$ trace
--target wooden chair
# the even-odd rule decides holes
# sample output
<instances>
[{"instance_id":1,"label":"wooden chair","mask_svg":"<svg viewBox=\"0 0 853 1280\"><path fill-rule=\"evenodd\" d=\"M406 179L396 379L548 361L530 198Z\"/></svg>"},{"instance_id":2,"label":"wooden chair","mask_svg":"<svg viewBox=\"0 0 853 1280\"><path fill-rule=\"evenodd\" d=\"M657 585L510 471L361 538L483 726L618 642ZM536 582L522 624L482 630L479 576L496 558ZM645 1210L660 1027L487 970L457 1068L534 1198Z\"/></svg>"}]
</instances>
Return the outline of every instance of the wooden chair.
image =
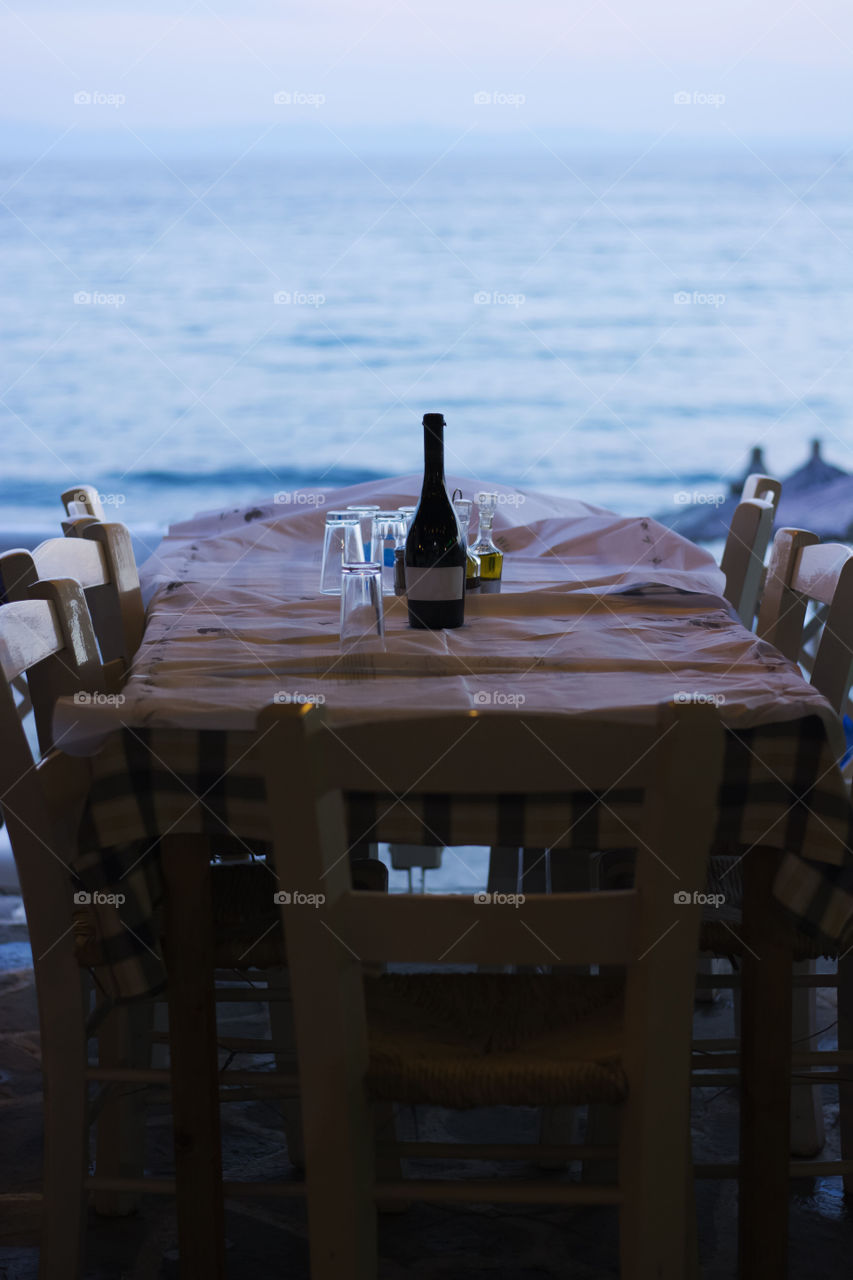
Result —
<instances>
[{"instance_id":1,"label":"wooden chair","mask_svg":"<svg viewBox=\"0 0 853 1280\"><path fill-rule=\"evenodd\" d=\"M13 691L15 680L26 679L46 727L57 696L103 692L102 668L82 588L76 581L38 581L29 587L27 600L0 605L0 788L30 934L39 1011L45 1099L45 1155L40 1280L77 1280L87 1193L100 1214L131 1213L141 1192L174 1194L175 1181L143 1179L146 1088L175 1086L168 1069L151 1066L153 1001L118 1005L98 994L90 1013L92 991L85 972L103 964L95 930L87 926L88 907L75 905L71 865L80 815L90 784L90 762L46 746L37 760L22 725ZM294 1067L289 997L280 922L271 892L272 876L262 861L229 862L212 868L213 967L234 974L265 970L273 1036L268 1042L219 1036L218 1045L229 1052L268 1053L276 1058L276 1072L229 1072L221 1078L227 1090L270 1091L283 1108L290 1158L297 1164L301 1150L298 1103L292 1091L282 1104L282 1083L292 1082ZM87 1178L89 1105L85 1091L94 1082L104 1091L97 1105L97 1153L95 1174ZM358 883L380 891L385 883L382 863L353 864ZM97 1063L87 1064L87 1041L97 1038ZM230 1002L241 998L233 986L221 993Z\"/></svg>"},{"instance_id":2,"label":"wooden chair","mask_svg":"<svg viewBox=\"0 0 853 1280\"><path fill-rule=\"evenodd\" d=\"M774 538L757 623L757 634L777 647L790 661L799 662L807 677L841 715L848 704L853 656L853 552L841 544L821 544L818 535L804 530L780 529ZM795 934L794 951L792 1039L798 1052L820 1061L816 1035L816 992L819 985L839 988L839 1051L853 1050L853 978L848 960L840 961L837 974L816 975L816 959L822 948L802 933ZM817 1154L824 1145L825 1133L820 1088L810 1083L800 1083L792 1089L791 1146L793 1154L805 1158ZM853 1157L853 1085L839 1083L843 1155L847 1161ZM738 948L734 933L703 924L701 948L728 956ZM738 1017L738 980L736 975L729 980L717 976L714 983L734 986L736 1021ZM846 1190L853 1191L853 1177L844 1170ZM707 1042L704 1048L711 1050L715 1042Z\"/></svg>"},{"instance_id":3,"label":"wooden chair","mask_svg":"<svg viewBox=\"0 0 853 1280\"><path fill-rule=\"evenodd\" d=\"M764 579L764 558L771 538L774 519L782 488L781 482L765 475L751 474L745 481L740 501L734 511L722 556L720 566L726 577L725 597L734 607L744 625L752 629Z\"/></svg>"},{"instance_id":4,"label":"wooden chair","mask_svg":"<svg viewBox=\"0 0 853 1280\"><path fill-rule=\"evenodd\" d=\"M33 583L39 580L74 579L83 588L104 666L106 688L113 692L118 691L141 641L144 627L144 613L137 569L129 532L123 524L92 522L81 530L81 536L49 539L31 551L15 550L0 556L0 576L6 601L25 600ZM43 733L44 725L40 722L38 732Z\"/></svg>"},{"instance_id":5,"label":"wooden chair","mask_svg":"<svg viewBox=\"0 0 853 1280\"><path fill-rule=\"evenodd\" d=\"M823 694L840 716L846 711L853 673L853 550L841 544L821 544L819 536L806 530L779 529L773 544L756 632L791 660L800 663L811 683ZM792 1142L796 1154L813 1155L824 1145L824 1121L819 1088L808 1085L795 1087L792 1114ZM816 1013L815 960L805 958L795 964L793 1035L798 1045L816 1048ZM849 961L840 961L837 976L827 975L826 985L839 987L839 1049L853 1048L853 1026L849 1025L853 1004ZM841 1126L846 1156L853 1156L853 1086L841 1084L840 1089ZM845 1180L853 1191L853 1180L848 1175Z\"/></svg>"},{"instance_id":6,"label":"wooden chair","mask_svg":"<svg viewBox=\"0 0 853 1280\"><path fill-rule=\"evenodd\" d=\"M107 520L97 487L86 484L81 484L62 493L61 500L68 516L90 516L101 522Z\"/></svg>"},{"instance_id":7,"label":"wooden chair","mask_svg":"<svg viewBox=\"0 0 853 1280\"><path fill-rule=\"evenodd\" d=\"M651 725L627 724L618 711L595 720L473 712L418 720L399 726L406 748L390 760L380 751L387 727L376 723L348 730L346 751L326 728L321 708L273 707L264 710L258 724L278 865L307 897L307 905L284 907L303 1104L312 1280L371 1280L377 1274L374 1198L617 1204L620 1212L622 1276L676 1280L698 1276L692 1212L689 1135L691 1025L699 907L679 904L678 889L702 889L721 773L722 731L712 708L666 708ZM620 892L532 895L520 907L454 895L353 894L340 789L376 791L378 778L368 763L383 757L382 787L394 795L434 794L476 804L476 797L535 797L539 812L553 805L553 848L569 842L568 793L644 788L636 888ZM603 1100L620 1104L619 1183L615 1188L554 1182L408 1181L375 1185L370 1099L454 1105L550 1105ZM541 973L397 973L365 981L362 962L436 965L627 965L622 1007L619 978ZM528 1160L535 1148L404 1144L402 1155ZM495 824L487 820L482 843L491 843ZM582 1148L566 1149L566 1160L589 1154Z\"/></svg>"}]
</instances>

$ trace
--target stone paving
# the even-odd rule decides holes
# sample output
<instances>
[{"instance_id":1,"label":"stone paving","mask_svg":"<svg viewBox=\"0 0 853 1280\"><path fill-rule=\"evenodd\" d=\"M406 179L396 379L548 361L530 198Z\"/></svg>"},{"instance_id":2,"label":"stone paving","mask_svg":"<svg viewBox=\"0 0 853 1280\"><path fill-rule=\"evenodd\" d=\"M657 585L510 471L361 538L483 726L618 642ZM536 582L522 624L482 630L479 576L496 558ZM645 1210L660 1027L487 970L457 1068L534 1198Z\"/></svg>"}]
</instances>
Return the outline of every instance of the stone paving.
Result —
<instances>
[{"instance_id":1,"label":"stone paving","mask_svg":"<svg viewBox=\"0 0 853 1280\"><path fill-rule=\"evenodd\" d=\"M381 1280L598 1280L616 1276L616 1217L611 1209L415 1205L404 1212L380 1217ZM39 1190L41 1139L39 1049L29 949L17 899L6 896L0 902L0 1193ZM85 1280L171 1280L177 1276L173 1204L169 1198L149 1196L135 1216L118 1220L91 1215L86 1248ZM299 1202L231 1201L227 1214L229 1280L309 1280L304 1212ZM853 1246L853 1221L836 1179L792 1182L790 1277L847 1278ZM227 1177L293 1178L274 1103L242 1102L223 1109L225 1173ZM403 1127L419 1137L524 1140L535 1135L536 1114L531 1111L493 1111L462 1114L420 1109L401 1113ZM733 1280L736 1212L735 1188L731 1182L703 1182L698 1193L703 1280ZM730 1091L706 1090L695 1095L694 1132L699 1160L730 1159L736 1147L737 1101ZM5 1215L0 1200L0 1280L37 1280L36 1217L18 1211ZM168 1108L163 1104L149 1107L147 1167L152 1174L169 1172L171 1138ZM731 1009L725 997L712 1006L697 1006L697 1034L706 1037L729 1033ZM225 1006L232 1034L260 1034L264 1007ZM837 1153L837 1110L832 1090L826 1089L827 1158ZM828 999L821 1004L821 1027L830 1027L835 1015Z\"/></svg>"}]
</instances>

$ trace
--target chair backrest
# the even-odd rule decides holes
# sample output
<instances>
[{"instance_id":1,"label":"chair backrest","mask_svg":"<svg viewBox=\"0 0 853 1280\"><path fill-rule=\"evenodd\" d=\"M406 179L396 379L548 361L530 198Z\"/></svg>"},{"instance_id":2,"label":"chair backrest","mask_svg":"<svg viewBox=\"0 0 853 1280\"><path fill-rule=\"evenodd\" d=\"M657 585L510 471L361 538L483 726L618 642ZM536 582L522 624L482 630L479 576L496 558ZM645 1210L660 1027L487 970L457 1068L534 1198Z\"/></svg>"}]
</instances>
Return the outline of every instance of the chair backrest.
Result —
<instances>
[{"instance_id":1,"label":"chair backrest","mask_svg":"<svg viewBox=\"0 0 853 1280\"><path fill-rule=\"evenodd\" d=\"M41 1024L55 1027L65 1019L82 1016L79 1006L82 990L74 949L72 918L75 885L68 868L74 853L79 818L89 789L90 761L52 750L36 762L15 705L11 682L23 676L32 684L41 682L58 696L94 691L93 675L101 669L80 585L68 581L36 584L28 601L0 605L0 793L5 823L10 838L26 914L33 955Z\"/></svg>"},{"instance_id":2,"label":"chair backrest","mask_svg":"<svg viewBox=\"0 0 853 1280\"><path fill-rule=\"evenodd\" d=\"M818 535L808 531L786 528L778 531L774 540L757 627L758 634L779 649L786 657L803 665L812 683L829 701L839 714L844 710L853 675L853 552L849 547L835 543L821 544ZM805 623L809 603L822 607L823 624L819 636Z\"/></svg>"},{"instance_id":3,"label":"chair backrest","mask_svg":"<svg viewBox=\"0 0 853 1280\"><path fill-rule=\"evenodd\" d=\"M105 512L97 488L87 484L81 484L63 492L61 497L67 516L91 516L100 521L105 521Z\"/></svg>"},{"instance_id":4,"label":"chair backrest","mask_svg":"<svg viewBox=\"0 0 853 1280\"><path fill-rule=\"evenodd\" d=\"M745 627L752 628L764 580L764 558L771 536L776 505L768 498L749 497L739 502L733 514L720 565L726 579L725 597L733 606ZM750 481L764 477L749 477Z\"/></svg>"},{"instance_id":5,"label":"chair backrest","mask_svg":"<svg viewBox=\"0 0 853 1280\"><path fill-rule=\"evenodd\" d=\"M758 473L750 473L744 481L740 497L741 501L755 498L771 502L774 512L778 506L782 491L782 482L774 477Z\"/></svg>"},{"instance_id":6,"label":"chair backrest","mask_svg":"<svg viewBox=\"0 0 853 1280\"><path fill-rule=\"evenodd\" d=\"M258 748L262 757L280 886L291 898L283 907L301 1070L330 1070L348 1088L365 1065L366 1028L362 984L362 962L559 965L596 963L627 966L626 1011L627 1075L639 1087L643 1070L654 1071L661 1053L669 1055L668 1077L687 1084L696 947L707 856L714 833L722 754L722 728L713 707L666 707L643 724L618 711L593 718L468 712L439 716L330 730L320 707L268 706L258 720ZM495 813L517 817L518 843L524 844L524 805L535 806L538 838L552 847L572 844L573 830L595 796L609 809L633 797L638 815L626 824L621 842L637 847L636 887L613 892L527 895L522 903L481 902L476 895L353 893L340 789L381 793L388 804L464 804L468 819L481 814L483 845L496 843ZM389 731L403 749L388 750Z\"/></svg>"},{"instance_id":7,"label":"chair backrest","mask_svg":"<svg viewBox=\"0 0 853 1280\"><path fill-rule=\"evenodd\" d=\"M74 531L77 536L49 539L30 552L23 550L10 551L0 557L0 577L5 598L10 601L27 599L30 586L36 581L71 578L78 582L85 591L103 661L107 664L118 662L128 668L141 641L144 628L144 612L138 574L129 531L123 524L88 521L84 519Z\"/></svg>"},{"instance_id":8,"label":"chair backrest","mask_svg":"<svg viewBox=\"0 0 853 1280\"><path fill-rule=\"evenodd\" d=\"M104 669L99 655L88 605L79 582L68 579L45 581L29 578L25 584L17 580L14 602L0 604L0 666L11 687L22 693L21 684L25 678L28 699L32 706L39 744L43 753L53 746L53 711L57 697L103 692L105 688ZM29 641L57 645L53 651L37 661L31 661ZM17 705L16 714L20 725L22 707ZM5 571L4 559L0 556L0 574ZM50 613L45 612L45 601L51 601Z\"/></svg>"}]
</instances>

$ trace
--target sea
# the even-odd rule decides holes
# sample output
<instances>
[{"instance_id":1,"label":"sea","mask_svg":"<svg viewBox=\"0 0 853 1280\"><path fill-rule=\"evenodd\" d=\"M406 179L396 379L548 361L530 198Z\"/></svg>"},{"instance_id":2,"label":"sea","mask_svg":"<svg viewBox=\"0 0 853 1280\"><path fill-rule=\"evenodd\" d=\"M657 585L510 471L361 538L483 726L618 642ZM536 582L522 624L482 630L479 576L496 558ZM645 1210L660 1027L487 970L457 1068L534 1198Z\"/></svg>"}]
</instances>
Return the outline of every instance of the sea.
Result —
<instances>
[{"instance_id":1,"label":"sea","mask_svg":"<svg viewBox=\"0 0 853 1280\"><path fill-rule=\"evenodd\" d=\"M490 480L574 496L629 514L666 513L722 495L742 476L751 447L762 445L768 468L782 476L805 460L811 438L821 438L826 459L853 471L853 158L840 146L776 149L733 140L730 146L570 146L532 140L529 147L376 152L343 146L320 154L169 150L134 144L114 152L68 155L63 143L0 165L0 252L4 268L0 314L0 539L26 544L57 528L60 492L84 481L96 485L106 506L148 545L171 521L316 485L327 489L421 468L423 411L445 412L448 470L471 478L471 491ZM483 883L484 850L448 850L427 883L453 889Z\"/></svg>"},{"instance_id":2,"label":"sea","mask_svg":"<svg viewBox=\"0 0 853 1280\"><path fill-rule=\"evenodd\" d=\"M117 517L147 534L194 513L318 485L328 488L421 468L423 411L445 412L449 469L458 474L576 496L629 514L665 512L724 493L743 473L751 446L762 444L769 469L782 475L804 461L811 438L822 438L826 458L853 471L853 157L840 145L776 149L734 141L724 147L516 145L511 149L363 153L347 147L321 154L172 150L167 156L135 143L116 153L67 155L62 147L0 165L3 302L0 318L1 526L22 533L56 525L59 492L82 481L94 484Z\"/></svg>"}]
</instances>

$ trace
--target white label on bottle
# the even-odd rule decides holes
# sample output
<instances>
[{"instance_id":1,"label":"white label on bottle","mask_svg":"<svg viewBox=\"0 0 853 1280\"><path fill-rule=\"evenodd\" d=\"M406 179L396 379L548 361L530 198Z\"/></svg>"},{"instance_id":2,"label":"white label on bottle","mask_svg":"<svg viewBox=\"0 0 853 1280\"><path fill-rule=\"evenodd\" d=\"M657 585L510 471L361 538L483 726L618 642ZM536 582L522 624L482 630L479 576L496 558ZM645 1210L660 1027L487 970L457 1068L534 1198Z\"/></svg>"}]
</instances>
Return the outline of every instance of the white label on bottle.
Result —
<instances>
[{"instance_id":1,"label":"white label on bottle","mask_svg":"<svg viewBox=\"0 0 853 1280\"><path fill-rule=\"evenodd\" d=\"M464 566L417 568L406 566L407 596L413 600L436 601L449 601L461 599L464 594Z\"/></svg>"}]
</instances>

